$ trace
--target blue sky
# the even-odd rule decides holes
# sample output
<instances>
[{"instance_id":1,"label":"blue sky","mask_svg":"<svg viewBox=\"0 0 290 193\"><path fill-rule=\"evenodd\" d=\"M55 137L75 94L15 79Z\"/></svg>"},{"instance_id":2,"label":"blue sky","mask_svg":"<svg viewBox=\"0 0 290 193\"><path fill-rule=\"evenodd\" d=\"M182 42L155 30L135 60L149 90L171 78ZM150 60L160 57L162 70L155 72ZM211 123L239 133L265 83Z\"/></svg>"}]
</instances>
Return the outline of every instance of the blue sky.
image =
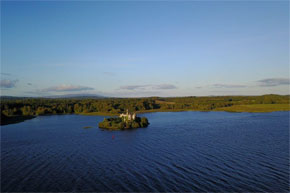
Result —
<instances>
[{"instance_id":1,"label":"blue sky","mask_svg":"<svg viewBox=\"0 0 290 193\"><path fill-rule=\"evenodd\" d=\"M100 2L92 1L83 2L75 1L58 2L54 1L40 2L5 2L1 1L1 95L26 96L43 96L84 93L97 94L109 96L131 97L148 96L175 96L234 95L289 94L289 1L235 1L219 1L215 2L187 1L182 2L168 1L153 2L121 1Z\"/></svg>"}]
</instances>

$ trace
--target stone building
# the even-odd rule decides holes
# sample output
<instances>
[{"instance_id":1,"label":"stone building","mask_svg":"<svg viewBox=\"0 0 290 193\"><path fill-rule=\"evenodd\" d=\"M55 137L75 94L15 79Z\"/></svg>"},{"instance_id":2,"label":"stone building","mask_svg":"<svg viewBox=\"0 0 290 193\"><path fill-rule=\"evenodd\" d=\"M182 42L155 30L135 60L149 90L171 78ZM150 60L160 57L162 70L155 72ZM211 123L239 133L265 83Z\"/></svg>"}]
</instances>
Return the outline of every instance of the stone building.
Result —
<instances>
[{"instance_id":1,"label":"stone building","mask_svg":"<svg viewBox=\"0 0 290 193\"><path fill-rule=\"evenodd\" d=\"M120 116L118 116L124 120L129 120L127 121L135 120L136 116L136 113L129 113L128 108L125 115L125 113L120 114Z\"/></svg>"}]
</instances>

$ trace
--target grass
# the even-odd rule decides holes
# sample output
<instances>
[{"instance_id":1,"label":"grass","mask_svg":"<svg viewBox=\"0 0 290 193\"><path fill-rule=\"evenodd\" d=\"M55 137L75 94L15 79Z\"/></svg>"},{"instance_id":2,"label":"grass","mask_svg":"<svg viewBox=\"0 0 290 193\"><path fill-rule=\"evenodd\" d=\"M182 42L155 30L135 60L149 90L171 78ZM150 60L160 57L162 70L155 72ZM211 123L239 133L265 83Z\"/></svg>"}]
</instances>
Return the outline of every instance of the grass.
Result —
<instances>
[{"instance_id":1,"label":"grass","mask_svg":"<svg viewBox=\"0 0 290 193\"><path fill-rule=\"evenodd\" d=\"M136 111L137 114L142 113L159 112L173 112L190 111L200 111L200 110L184 109L149 109L151 110L146 110ZM92 116L96 115L103 116L118 116L121 114L117 113L101 112L90 112L88 113L77 113L80 115L87 115Z\"/></svg>"},{"instance_id":2,"label":"grass","mask_svg":"<svg viewBox=\"0 0 290 193\"><path fill-rule=\"evenodd\" d=\"M252 105L235 105L230 107L226 107L214 109L214 111L219 111L236 112L266 112L283 111L290 111L290 105L288 104L254 104Z\"/></svg>"},{"instance_id":3,"label":"grass","mask_svg":"<svg viewBox=\"0 0 290 193\"><path fill-rule=\"evenodd\" d=\"M284 111L290 111L290 104L254 104L250 105L235 105L230 107L226 107L218 108L211 110L207 110L210 111L218 111L237 112L265 112ZM136 111L137 114L142 113L161 112L173 112L192 111L201 111L203 110L189 109L152 109L150 110L146 110ZM82 115L91 115L110 116L116 116L120 115L115 113L97 112L91 112L89 113L79 113Z\"/></svg>"},{"instance_id":4,"label":"grass","mask_svg":"<svg viewBox=\"0 0 290 193\"><path fill-rule=\"evenodd\" d=\"M200 111L202 110L187 109L149 109L151 110L146 110L136 111L137 114L141 113L145 113L158 112L176 112L191 111Z\"/></svg>"},{"instance_id":5,"label":"grass","mask_svg":"<svg viewBox=\"0 0 290 193\"><path fill-rule=\"evenodd\" d=\"M97 115L102 116L116 116L120 115L115 113L101 112L91 112L87 113L77 113L80 115L93 116Z\"/></svg>"}]
</instances>

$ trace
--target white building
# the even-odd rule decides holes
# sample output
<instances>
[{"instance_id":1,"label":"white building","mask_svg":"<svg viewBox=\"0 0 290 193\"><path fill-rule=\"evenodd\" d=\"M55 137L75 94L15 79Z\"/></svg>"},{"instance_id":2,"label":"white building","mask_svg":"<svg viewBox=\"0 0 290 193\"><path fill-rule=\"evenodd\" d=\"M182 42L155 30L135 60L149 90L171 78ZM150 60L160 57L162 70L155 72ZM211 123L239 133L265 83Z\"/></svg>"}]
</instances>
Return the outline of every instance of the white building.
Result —
<instances>
[{"instance_id":1,"label":"white building","mask_svg":"<svg viewBox=\"0 0 290 193\"><path fill-rule=\"evenodd\" d=\"M124 113L120 114L120 116L118 116L124 120L129 120L127 121L135 120L136 116L136 113L129 113L127 108L126 114Z\"/></svg>"}]
</instances>

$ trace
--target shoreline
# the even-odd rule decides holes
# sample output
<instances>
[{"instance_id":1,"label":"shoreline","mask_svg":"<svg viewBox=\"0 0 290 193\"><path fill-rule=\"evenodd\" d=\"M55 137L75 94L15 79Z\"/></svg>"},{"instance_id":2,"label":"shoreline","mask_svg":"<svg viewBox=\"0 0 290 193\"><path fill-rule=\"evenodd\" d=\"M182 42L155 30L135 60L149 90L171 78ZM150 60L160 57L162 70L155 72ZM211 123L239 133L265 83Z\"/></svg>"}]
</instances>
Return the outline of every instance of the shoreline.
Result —
<instances>
[{"instance_id":1,"label":"shoreline","mask_svg":"<svg viewBox=\"0 0 290 193\"><path fill-rule=\"evenodd\" d=\"M234 105L229 107L217 108L211 110L207 110L201 111L203 110L185 109L154 109L148 110L136 111L136 114L152 113L159 112L184 112L188 111L205 112L219 112L240 113L267 113L281 111L290 111L290 105L286 104L257 104L255 105ZM5 117L5 119L1 118L1 126L13 124L23 122L26 120L32 119L38 117L36 116L13 116L11 117ZM71 115L76 114L74 115L93 116L117 116L120 114L119 113L97 112L92 112L88 113L82 113L64 114L67 115ZM49 114L45 115L40 115L42 116L46 116L55 115L53 114ZM63 114L55 114L58 115L65 115Z\"/></svg>"},{"instance_id":2,"label":"shoreline","mask_svg":"<svg viewBox=\"0 0 290 193\"><path fill-rule=\"evenodd\" d=\"M2 116L1 118L0 125L2 126L7 125L14 124L26 121L27 120L33 119L37 117L38 116L13 116L9 117L6 117L4 120Z\"/></svg>"}]
</instances>

